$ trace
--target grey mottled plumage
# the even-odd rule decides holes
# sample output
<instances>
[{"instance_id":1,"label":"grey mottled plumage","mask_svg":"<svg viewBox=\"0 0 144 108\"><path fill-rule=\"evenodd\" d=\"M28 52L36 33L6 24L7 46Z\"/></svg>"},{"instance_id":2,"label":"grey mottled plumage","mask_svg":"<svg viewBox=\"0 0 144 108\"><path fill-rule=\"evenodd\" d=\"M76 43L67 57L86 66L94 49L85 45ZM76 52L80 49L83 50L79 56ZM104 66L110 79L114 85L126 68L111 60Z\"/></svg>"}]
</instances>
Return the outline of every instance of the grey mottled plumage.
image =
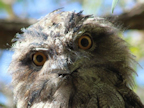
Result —
<instances>
[{"instance_id":1,"label":"grey mottled plumage","mask_svg":"<svg viewBox=\"0 0 144 108\"><path fill-rule=\"evenodd\" d=\"M125 41L118 36L119 30L110 23L102 18L94 17L90 15L82 15L82 12L77 13L73 12L64 12L54 11L38 21L36 24L32 25L26 29L23 29L24 34L17 34L16 41L12 48L15 52L11 63L8 71L12 74L12 84L14 88L14 97L18 108L142 108L143 106L139 98L130 88L132 86L133 82L132 74L136 71L133 70L132 64L135 63L133 55L130 52Z\"/></svg>"}]
</instances>

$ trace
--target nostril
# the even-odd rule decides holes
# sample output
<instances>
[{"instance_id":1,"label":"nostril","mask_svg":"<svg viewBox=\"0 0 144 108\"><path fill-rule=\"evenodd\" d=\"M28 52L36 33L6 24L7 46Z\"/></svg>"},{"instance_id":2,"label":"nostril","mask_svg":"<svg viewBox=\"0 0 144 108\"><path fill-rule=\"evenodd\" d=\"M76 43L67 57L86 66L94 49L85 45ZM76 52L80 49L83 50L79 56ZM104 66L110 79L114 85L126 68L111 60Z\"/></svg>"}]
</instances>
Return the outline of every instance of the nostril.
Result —
<instances>
[{"instance_id":1,"label":"nostril","mask_svg":"<svg viewBox=\"0 0 144 108\"><path fill-rule=\"evenodd\" d=\"M73 47L72 46L68 46L68 49L69 47L72 51L73 49Z\"/></svg>"},{"instance_id":2,"label":"nostril","mask_svg":"<svg viewBox=\"0 0 144 108\"><path fill-rule=\"evenodd\" d=\"M68 45L67 43L67 47L71 49L72 51L73 49L73 45L71 41Z\"/></svg>"},{"instance_id":3,"label":"nostril","mask_svg":"<svg viewBox=\"0 0 144 108\"><path fill-rule=\"evenodd\" d=\"M68 74L58 74L59 77L63 77L67 75L70 75Z\"/></svg>"}]
</instances>

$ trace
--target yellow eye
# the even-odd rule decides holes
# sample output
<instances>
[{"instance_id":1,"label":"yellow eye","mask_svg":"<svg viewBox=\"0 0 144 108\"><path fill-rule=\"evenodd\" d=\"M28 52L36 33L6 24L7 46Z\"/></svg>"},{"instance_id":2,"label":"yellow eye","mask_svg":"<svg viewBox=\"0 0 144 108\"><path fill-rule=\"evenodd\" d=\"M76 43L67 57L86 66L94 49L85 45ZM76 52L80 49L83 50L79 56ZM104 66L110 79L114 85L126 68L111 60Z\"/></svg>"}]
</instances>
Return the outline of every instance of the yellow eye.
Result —
<instances>
[{"instance_id":1,"label":"yellow eye","mask_svg":"<svg viewBox=\"0 0 144 108\"><path fill-rule=\"evenodd\" d=\"M33 55L32 59L35 65L40 66L44 65L45 62L47 58L46 55L41 52L37 52Z\"/></svg>"},{"instance_id":2,"label":"yellow eye","mask_svg":"<svg viewBox=\"0 0 144 108\"><path fill-rule=\"evenodd\" d=\"M83 36L81 36L78 41L78 44L79 48L86 50L90 48L92 45L92 41L90 37L85 35Z\"/></svg>"}]
</instances>

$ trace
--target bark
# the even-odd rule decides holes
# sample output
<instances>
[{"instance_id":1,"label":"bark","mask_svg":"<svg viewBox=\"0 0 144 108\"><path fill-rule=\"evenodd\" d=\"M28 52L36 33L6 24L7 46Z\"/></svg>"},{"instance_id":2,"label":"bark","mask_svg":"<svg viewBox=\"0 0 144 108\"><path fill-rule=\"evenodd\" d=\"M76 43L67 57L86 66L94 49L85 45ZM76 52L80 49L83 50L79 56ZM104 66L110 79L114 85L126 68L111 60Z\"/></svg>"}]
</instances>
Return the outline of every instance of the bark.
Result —
<instances>
[{"instance_id":1,"label":"bark","mask_svg":"<svg viewBox=\"0 0 144 108\"><path fill-rule=\"evenodd\" d=\"M122 15L116 16L107 16L108 19L110 19L110 21L116 23L114 22L121 24L122 24L123 27L127 29L132 29L143 30L144 28L144 4L137 4L136 6L127 12L120 14Z\"/></svg>"},{"instance_id":2,"label":"bark","mask_svg":"<svg viewBox=\"0 0 144 108\"><path fill-rule=\"evenodd\" d=\"M105 16L113 23L117 23L121 25L125 28L128 29L132 29L143 30L144 28L144 4L137 4L135 7L128 11L121 14L122 15L116 16ZM26 28L27 27L35 22L36 22L36 20L22 19L24 20L20 19L12 20L13 21L7 20L2 20L1 18L0 23L0 48L3 49L9 48L11 45L11 40L15 35L17 33L21 33L20 29L22 28Z\"/></svg>"}]
</instances>

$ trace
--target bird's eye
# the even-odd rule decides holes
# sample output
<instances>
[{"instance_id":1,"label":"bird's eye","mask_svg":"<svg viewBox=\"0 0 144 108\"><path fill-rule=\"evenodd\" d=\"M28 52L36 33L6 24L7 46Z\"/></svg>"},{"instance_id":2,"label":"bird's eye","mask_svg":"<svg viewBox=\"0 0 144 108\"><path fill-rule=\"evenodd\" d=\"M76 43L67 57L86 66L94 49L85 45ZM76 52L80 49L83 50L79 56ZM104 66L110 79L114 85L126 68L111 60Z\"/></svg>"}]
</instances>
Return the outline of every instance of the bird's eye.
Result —
<instances>
[{"instance_id":1,"label":"bird's eye","mask_svg":"<svg viewBox=\"0 0 144 108\"><path fill-rule=\"evenodd\" d=\"M40 66L44 65L45 62L47 58L46 55L41 52L37 52L33 55L32 59L35 65Z\"/></svg>"},{"instance_id":2,"label":"bird's eye","mask_svg":"<svg viewBox=\"0 0 144 108\"><path fill-rule=\"evenodd\" d=\"M82 36L78 39L78 44L79 48L86 50L90 48L92 45L92 41L90 37L86 35Z\"/></svg>"}]
</instances>

